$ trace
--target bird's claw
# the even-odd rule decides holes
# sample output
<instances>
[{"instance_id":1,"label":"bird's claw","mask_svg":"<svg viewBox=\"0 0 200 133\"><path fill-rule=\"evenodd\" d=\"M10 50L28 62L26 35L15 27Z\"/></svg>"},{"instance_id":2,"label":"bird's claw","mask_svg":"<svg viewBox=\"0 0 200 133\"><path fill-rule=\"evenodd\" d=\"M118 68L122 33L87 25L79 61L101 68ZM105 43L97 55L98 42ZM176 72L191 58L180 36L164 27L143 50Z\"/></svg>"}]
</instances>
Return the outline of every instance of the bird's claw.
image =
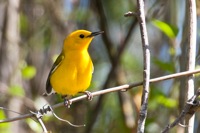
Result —
<instances>
[{"instance_id":1,"label":"bird's claw","mask_svg":"<svg viewBox=\"0 0 200 133\"><path fill-rule=\"evenodd\" d=\"M87 95L87 99L90 101L92 101L93 97L93 94L89 91L84 91L83 93Z\"/></svg>"},{"instance_id":2,"label":"bird's claw","mask_svg":"<svg viewBox=\"0 0 200 133\"><path fill-rule=\"evenodd\" d=\"M70 108L70 107L72 103L69 99L65 98L64 99L64 105L65 107Z\"/></svg>"}]
</instances>

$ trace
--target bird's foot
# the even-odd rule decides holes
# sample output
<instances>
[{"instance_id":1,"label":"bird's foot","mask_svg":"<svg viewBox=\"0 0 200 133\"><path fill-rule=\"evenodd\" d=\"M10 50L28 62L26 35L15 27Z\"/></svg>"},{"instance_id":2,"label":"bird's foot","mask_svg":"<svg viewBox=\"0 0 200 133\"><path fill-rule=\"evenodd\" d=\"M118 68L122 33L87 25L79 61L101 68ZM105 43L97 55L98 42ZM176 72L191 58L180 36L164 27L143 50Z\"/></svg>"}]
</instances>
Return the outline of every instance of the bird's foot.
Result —
<instances>
[{"instance_id":1,"label":"bird's foot","mask_svg":"<svg viewBox=\"0 0 200 133\"><path fill-rule=\"evenodd\" d=\"M70 107L72 103L69 99L65 98L64 101L64 106L68 108L70 108Z\"/></svg>"},{"instance_id":2,"label":"bird's foot","mask_svg":"<svg viewBox=\"0 0 200 133\"><path fill-rule=\"evenodd\" d=\"M90 101L92 101L93 97L93 94L89 91L83 91L85 92L80 92L86 94L87 95L87 99Z\"/></svg>"},{"instance_id":3,"label":"bird's foot","mask_svg":"<svg viewBox=\"0 0 200 133\"><path fill-rule=\"evenodd\" d=\"M67 95L63 95L62 97L64 100L64 105L65 107L70 108L70 107L72 103L72 101L70 101L67 97Z\"/></svg>"}]
</instances>

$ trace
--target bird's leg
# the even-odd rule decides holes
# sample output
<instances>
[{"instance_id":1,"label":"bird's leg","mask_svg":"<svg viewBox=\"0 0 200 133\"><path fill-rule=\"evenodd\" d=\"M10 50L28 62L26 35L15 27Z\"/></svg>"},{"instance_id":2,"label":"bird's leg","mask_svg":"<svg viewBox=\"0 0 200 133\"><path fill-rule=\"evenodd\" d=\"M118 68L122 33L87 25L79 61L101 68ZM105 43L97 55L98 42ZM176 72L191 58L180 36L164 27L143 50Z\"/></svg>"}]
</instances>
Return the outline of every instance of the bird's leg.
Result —
<instances>
[{"instance_id":1,"label":"bird's leg","mask_svg":"<svg viewBox=\"0 0 200 133\"><path fill-rule=\"evenodd\" d=\"M87 99L90 101L92 101L93 97L92 93L89 91L83 91L85 92L81 92L79 93L83 93L87 95Z\"/></svg>"},{"instance_id":2,"label":"bird's leg","mask_svg":"<svg viewBox=\"0 0 200 133\"><path fill-rule=\"evenodd\" d=\"M64 106L68 108L70 108L70 107L72 103L68 98L68 96L67 95L63 95L62 97L64 100Z\"/></svg>"}]
</instances>

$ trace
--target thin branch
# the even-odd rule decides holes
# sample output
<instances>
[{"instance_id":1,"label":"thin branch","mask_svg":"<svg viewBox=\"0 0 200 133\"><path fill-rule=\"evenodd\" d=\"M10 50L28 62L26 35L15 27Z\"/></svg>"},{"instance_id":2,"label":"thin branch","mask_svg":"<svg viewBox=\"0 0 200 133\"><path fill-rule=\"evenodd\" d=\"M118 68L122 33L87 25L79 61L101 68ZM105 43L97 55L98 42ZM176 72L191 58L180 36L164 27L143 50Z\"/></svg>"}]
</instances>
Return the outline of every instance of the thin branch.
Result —
<instances>
[{"instance_id":1,"label":"thin branch","mask_svg":"<svg viewBox=\"0 0 200 133\"><path fill-rule=\"evenodd\" d=\"M166 126L162 132L162 133L166 133L170 131L169 130L173 128L174 126L179 125L179 123L183 120L184 116L186 118L188 114L190 117L194 115L194 113L200 109L200 100L199 102L198 97L200 94L200 89L198 89L195 95L192 96L186 103L184 108L179 116L180 117L175 118L177 119L169 125ZM189 128L187 127L190 125L185 125L187 126L183 126L185 127Z\"/></svg>"},{"instance_id":2,"label":"thin branch","mask_svg":"<svg viewBox=\"0 0 200 133\"><path fill-rule=\"evenodd\" d=\"M38 119L38 120L42 128L44 133L48 133L48 132L43 122L41 117L39 118Z\"/></svg>"},{"instance_id":3,"label":"thin branch","mask_svg":"<svg viewBox=\"0 0 200 133\"><path fill-rule=\"evenodd\" d=\"M189 70L194 70L195 68L196 44L196 31L197 27L196 20L197 22L196 10L196 0L187 0L186 4L187 6L186 10L190 10L188 12L188 19L185 21L188 21L189 33L187 47L187 56L186 61L187 59L187 65L186 70L191 71ZM193 75L189 75L186 80L187 98L188 100L193 94L194 96L194 80ZM194 123L194 115L187 117L186 121L186 125L188 125L188 127L186 129L188 133L193 133Z\"/></svg>"},{"instance_id":4,"label":"thin branch","mask_svg":"<svg viewBox=\"0 0 200 133\"><path fill-rule=\"evenodd\" d=\"M156 82L169 79L176 78L180 77L194 74L199 73L200 69L195 70L182 72L177 73L164 76L152 79L150 79L151 84L152 82Z\"/></svg>"},{"instance_id":5,"label":"thin branch","mask_svg":"<svg viewBox=\"0 0 200 133\"><path fill-rule=\"evenodd\" d=\"M94 96L97 96L105 94L112 92L119 91L125 91L134 87L140 86L144 83L142 82L136 82L138 83L127 84L119 86L106 89L94 92L92 92L93 97ZM183 76L187 76L193 74L200 73L200 69L196 69L198 70L190 71L189 71L178 73L165 76L156 78L150 80L150 84L151 83L157 82L174 78L182 77ZM0 120L0 124L1 123L11 122L23 119L30 118L36 116L32 113L30 113L28 114L22 115L15 118L11 118L3 120ZM69 100L73 103L80 101L84 99L87 99L87 95L82 95L71 99ZM56 108L64 106L63 102L61 103L56 104L50 107L54 108L52 109L56 109ZM46 108L40 109L39 111L43 113L48 113L46 112L50 111L49 106Z\"/></svg>"},{"instance_id":6,"label":"thin branch","mask_svg":"<svg viewBox=\"0 0 200 133\"><path fill-rule=\"evenodd\" d=\"M8 109L4 107L0 107L1 110L4 110L12 112L18 114L23 115L21 113L14 111L10 109Z\"/></svg>"},{"instance_id":7,"label":"thin branch","mask_svg":"<svg viewBox=\"0 0 200 133\"><path fill-rule=\"evenodd\" d=\"M103 40L105 43L108 53L111 64L111 68L109 72L105 83L103 84L102 89L108 88L110 81L114 79L112 78L115 78L115 74L117 67L118 69L120 59L124 51L128 44L128 42L131 37L132 32L135 27L137 24L137 20L135 19L132 23L128 31L126 36L122 42L119 46L117 50L119 51L113 51L114 47L110 47L113 46L114 46L112 41L110 39L108 34L106 34L107 33L109 33L107 28L105 27L108 27L107 19L102 5L102 1L101 0L97 0L93 2L95 2L98 8L97 9L98 12L100 17L100 23L101 29L105 31L105 32L104 36L103 34ZM85 133L89 133L93 130L91 130L96 120L99 113L100 112L101 112L102 105L103 103L104 95L100 95L99 99L98 99L96 104L93 110L94 114L93 112L92 117L90 117L89 123L85 131Z\"/></svg>"},{"instance_id":8,"label":"thin branch","mask_svg":"<svg viewBox=\"0 0 200 133\"><path fill-rule=\"evenodd\" d=\"M42 128L44 133L47 133L48 132L42 120L43 114L42 114L38 111L37 113L30 111L37 119L40 124Z\"/></svg>"},{"instance_id":9,"label":"thin branch","mask_svg":"<svg viewBox=\"0 0 200 133\"><path fill-rule=\"evenodd\" d=\"M137 17L139 22L141 35L143 51L143 62L144 66L143 75L143 87L142 100L141 105L140 114L138 122L137 132L139 133L143 133L144 131L144 127L147 115L147 109L148 103L149 91L150 73L150 54L148 38L147 33L145 17L144 8L144 1L142 0L137 0L138 9L138 13Z\"/></svg>"},{"instance_id":10,"label":"thin branch","mask_svg":"<svg viewBox=\"0 0 200 133\"><path fill-rule=\"evenodd\" d=\"M22 115L14 118L9 118L4 120L0 120L0 123L4 123L16 121L28 118L34 117L34 114L29 113L29 114Z\"/></svg>"},{"instance_id":11,"label":"thin branch","mask_svg":"<svg viewBox=\"0 0 200 133\"><path fill-rule=\"evenodd\" d=\"M114 45L110 38L109 37L109 28L105 11L104 12L103 4L101 0L96 0L94 1L96 9L100 18L99 20L100 22L100 30L101 28L104 32L104 35L103 33L102 38L104 42L109 58L112 64L113 64L114 60L113 61L113 56L115 52L113 49L115 48L113 47Z\"/></svg>"},{"instance_id":12,"label":"thin branch","mask_svg":"<svg viewBox=\"0 0 200 133\"><path fill-rule=\"evenodd\" d=\"M84 127L86 125L77 125L73 124L70 122L59 117L58 117L50 106L47 107L51 109L50 110L54 116L55 117L59 120L67 123L71 126L76 127Z\"/></svg>"}]
</instances>

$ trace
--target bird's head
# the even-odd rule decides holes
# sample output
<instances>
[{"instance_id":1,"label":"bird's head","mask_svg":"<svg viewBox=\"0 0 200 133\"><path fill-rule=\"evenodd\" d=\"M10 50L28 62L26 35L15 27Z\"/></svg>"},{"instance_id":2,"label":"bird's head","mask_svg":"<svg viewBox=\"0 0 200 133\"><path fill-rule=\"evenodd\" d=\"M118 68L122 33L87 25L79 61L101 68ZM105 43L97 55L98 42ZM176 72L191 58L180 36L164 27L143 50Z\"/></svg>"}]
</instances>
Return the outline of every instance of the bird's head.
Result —
<instances>
[{"instance_id":1,"label":"bird's head","mask_svg":"<svg viewBox=\"0 0 200 133\"><path fill-rule=\"evenodd\" d=\"M85 30L77 30L71 33L71 34L67 36L64 42L64 51L73 50L87 50L88 47L92 40L93 40L94 36L98 35L103 33L103 31L96 32L92 32Z\"/></svg>"}]
</instances>

